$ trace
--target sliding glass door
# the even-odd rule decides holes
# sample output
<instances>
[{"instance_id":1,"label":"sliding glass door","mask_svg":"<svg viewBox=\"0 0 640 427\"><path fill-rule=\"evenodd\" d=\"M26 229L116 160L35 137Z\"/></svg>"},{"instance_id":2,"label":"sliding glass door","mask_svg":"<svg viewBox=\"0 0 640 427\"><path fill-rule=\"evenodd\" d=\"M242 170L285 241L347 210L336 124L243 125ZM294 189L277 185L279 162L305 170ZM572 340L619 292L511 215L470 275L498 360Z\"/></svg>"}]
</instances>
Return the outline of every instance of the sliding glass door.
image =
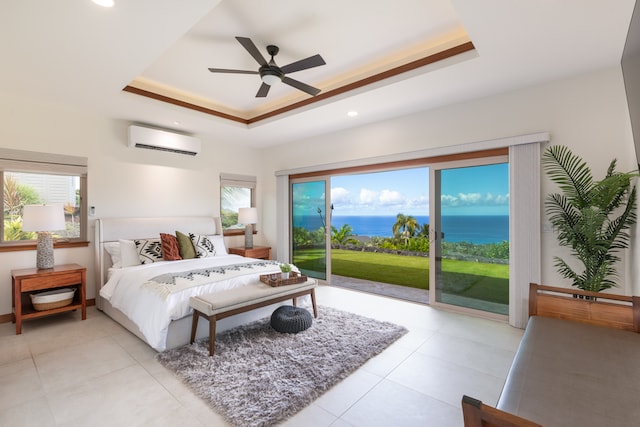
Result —
<instances>
[{"instance_id":1,"label":"sliding glass door","mask_svg":"<svg viewBox=\"0 0 640 427\"><path fill-rule=\"evenodd\" d=\"M429 241L426 249L429 253L428 282L429 304L454 306L462 310L484 311L491 316L506 317L509 312L509 166L507 155L494 156L444 162L435 162L429 165L428 179L414 181L396 191L410 194L407 185L423 189L428 195L429 216L420 221L428 223ZM325 280L331 277L331 224L330 176L290 180L291 248L292 262L307 275ZM412 236L408 230L405 245Z\"/></svg>"},{"instance_id":2,"label":"sliding glass door","mask_svg":"<svg viewBox=\"0 0 640 427\"><path fill-rule=\"evenodd\" d=\"M291 181L291 245L292 261L304 274L321 279L327 279L327 273L330 269L330 260L327 255L330 249L330 241L329 234L330 226L329 204L326 196L329 192L329 180L315 177L311 180L300 179Z\"/></svg>"},{"instance_id":3,"label":"sliding glass door","mask_svg":"<svg viewBox=\"0 0 640 427\"><path fill-rule=\"evenodd\" d=\"M500 315L508 315L509 309L509 186L508 164L504 157L478 160L434 165L431 170L430 239L431 258L430 281L430 303L451 305L466 309L480 310Z\"/></svg>"}]
</instances>

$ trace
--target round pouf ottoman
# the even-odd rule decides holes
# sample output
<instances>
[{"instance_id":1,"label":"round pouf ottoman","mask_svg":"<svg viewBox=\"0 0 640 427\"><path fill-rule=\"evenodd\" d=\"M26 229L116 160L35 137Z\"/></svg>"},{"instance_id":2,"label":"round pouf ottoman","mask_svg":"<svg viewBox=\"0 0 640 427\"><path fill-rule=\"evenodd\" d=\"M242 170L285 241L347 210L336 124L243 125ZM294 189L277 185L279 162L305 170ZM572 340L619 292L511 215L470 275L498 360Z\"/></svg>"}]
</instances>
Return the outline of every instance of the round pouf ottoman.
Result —
<instances>
[{"instance_id":1,"label":"round pouf ottoman","mask_svg":"<svg viewBox=\"0 0 640 427\"><path fill-rule=\"evenodd\" d=\"M308 329L312 324L312 316L310 312L305 309L297 307L285 305L278 308L272 314L270 322L272 328L281 333L297 333Z\"/></svg>"}]
</instances>

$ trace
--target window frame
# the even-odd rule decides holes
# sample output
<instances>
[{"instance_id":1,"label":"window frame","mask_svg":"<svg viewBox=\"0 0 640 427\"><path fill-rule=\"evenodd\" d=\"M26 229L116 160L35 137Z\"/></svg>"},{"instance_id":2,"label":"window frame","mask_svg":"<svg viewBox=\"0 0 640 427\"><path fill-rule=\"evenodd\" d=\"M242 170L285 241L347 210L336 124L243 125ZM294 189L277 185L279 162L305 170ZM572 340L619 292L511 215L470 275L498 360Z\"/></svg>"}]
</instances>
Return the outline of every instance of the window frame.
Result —
<instances>
[{"instance_id":1,"label":"window frame","mask_svg":"<svg viewBox=\"0 0 640 427\"><path fill-rule=\"evenodd\" d=\"M5 172L40 174L47 175L62 175L79 177L79 188L80 210L79 214L80 222L80 236L76 238L55 239L54 248L88 246L88 224L87 191L88 159L83 157L55 154L0 148L0 179L3 184L0 194L4 197L4 184ZM36 249L36 240L4 241L4 213L3 220L0 224L0 252L31 250Z\"/></svg>"},{"instance_id":2,"label":"window frame","mask_svg":"<svg viewBox=\"0 0 640 427\"><path fill-rule=\"evenodd\" d=\"M255 176L244 175L224 173L220 173L220 216L222 219L222 209L224 192L222 188L227 187L246 188L250 189L250 207L256 207L256 186L257 180ZM245 229L223 229L223 236L245 235ZM253 233L256 234L256 226L254 225Z\"/></svg>"}]
</instances>

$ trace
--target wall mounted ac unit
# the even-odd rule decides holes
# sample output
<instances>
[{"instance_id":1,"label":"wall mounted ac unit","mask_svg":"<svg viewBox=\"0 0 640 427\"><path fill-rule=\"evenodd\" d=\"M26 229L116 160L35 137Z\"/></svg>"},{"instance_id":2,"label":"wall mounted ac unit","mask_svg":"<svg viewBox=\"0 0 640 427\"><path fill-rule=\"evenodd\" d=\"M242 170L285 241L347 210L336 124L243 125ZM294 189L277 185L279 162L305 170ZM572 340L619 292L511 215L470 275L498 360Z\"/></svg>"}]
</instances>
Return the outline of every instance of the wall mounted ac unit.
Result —
<instances>
[{"instance_id":1,"label":"wall mounted ac unit","mask_svg":"<svg viewBox=\"0 0 640 427\"><path fill-rule=\"evenodd\" d=\"M129 146L133 147L165 151L196 156L201 151L201 143L200 139L193 137L162 130L145 127L137 125L129 125Z\"/></svg>"}]
</instances>

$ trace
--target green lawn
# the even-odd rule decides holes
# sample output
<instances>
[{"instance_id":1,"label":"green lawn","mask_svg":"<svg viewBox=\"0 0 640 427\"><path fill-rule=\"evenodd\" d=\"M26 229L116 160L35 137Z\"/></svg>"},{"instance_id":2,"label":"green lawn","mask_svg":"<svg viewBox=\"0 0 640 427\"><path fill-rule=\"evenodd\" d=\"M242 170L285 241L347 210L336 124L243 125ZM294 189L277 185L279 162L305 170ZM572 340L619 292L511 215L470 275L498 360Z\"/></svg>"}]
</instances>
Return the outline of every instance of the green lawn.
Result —
<instances>
[{"instance_id":1,"label":"green lawn","mask_svg":"<svg viewBox=\"0 0 640 427\"><path fill-rule=\"evenodd\" d=\"M390 254L342 250L332 250L332 274L423 289L429 289L429 259L424 257L394 255ZM442 263L444 292L497 303L508 304L508 285L509 265L452 260L444 259ZM315 270L321 261L323 252L319 250L308 250L303 252L298 251L294 262L299 268Z\"/></svg>"},{"instance_id":2,"label":"green lawn","mask_svg":"<svg viewBox=\"0 0 640 427\"><path fill-rule=\"evenodd\" d=\"M403 256L390 254L340 250L332 250L331 266L333 274L412 287L423 289L429 289L429 259L424 257L410 256Z\"/></svg>"}]
</instances>

